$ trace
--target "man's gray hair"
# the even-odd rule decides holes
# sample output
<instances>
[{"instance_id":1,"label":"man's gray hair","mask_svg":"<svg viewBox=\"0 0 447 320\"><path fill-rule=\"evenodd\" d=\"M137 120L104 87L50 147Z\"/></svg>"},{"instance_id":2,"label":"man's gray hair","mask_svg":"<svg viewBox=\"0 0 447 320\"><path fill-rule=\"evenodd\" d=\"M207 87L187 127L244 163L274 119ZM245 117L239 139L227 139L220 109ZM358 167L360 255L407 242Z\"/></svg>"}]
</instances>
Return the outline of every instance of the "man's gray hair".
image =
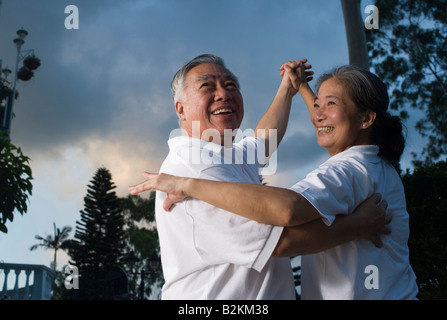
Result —
<instances>
[{"instance_id":1,"label":"man's gray hair","mask_svg":"<svg viewBox=\"0 0 447 320\"><path fill-rule=\"evenodd\" d=\"M175 102L179 101L183 96L186 76L189 71L195 67L202 64L207 63L215 64L222 67L226 69L234 79L239 89L239 83L237 77L227 69L224 63L223 59L217 56L209 54L205 54L197 57L186 63L183 67L178 70L173 79L171 83L171 89L174 101Z\"/></svg>"}]
</instances>

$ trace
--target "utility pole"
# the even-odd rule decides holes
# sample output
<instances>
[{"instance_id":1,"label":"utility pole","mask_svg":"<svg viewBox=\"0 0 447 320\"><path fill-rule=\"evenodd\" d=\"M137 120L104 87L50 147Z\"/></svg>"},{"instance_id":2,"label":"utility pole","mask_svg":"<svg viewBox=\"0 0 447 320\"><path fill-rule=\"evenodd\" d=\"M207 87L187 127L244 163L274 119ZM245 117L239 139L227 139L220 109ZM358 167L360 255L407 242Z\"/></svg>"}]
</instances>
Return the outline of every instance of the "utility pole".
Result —
<instances>
[{"instance_id":1,"label":"utility pole","mask_svg":"<svg viewBox=\"0 0 447 320\"><path fill-rule=\"evenodd\" d=\"M361 0L341 0L347 39L349 54L349 64L354 65L369 70L369 62L366 44L366 39L364 23L362 20L360 5Z\"/></svg>"}]
</instances>

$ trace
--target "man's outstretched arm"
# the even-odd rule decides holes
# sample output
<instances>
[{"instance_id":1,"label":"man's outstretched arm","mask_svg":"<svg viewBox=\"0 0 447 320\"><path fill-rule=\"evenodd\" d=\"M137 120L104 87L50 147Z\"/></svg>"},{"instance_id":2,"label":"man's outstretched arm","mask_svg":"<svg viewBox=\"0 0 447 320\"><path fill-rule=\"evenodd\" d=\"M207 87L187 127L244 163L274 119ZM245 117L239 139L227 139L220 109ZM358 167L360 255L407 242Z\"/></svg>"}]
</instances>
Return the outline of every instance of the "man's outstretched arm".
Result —
<instances>
[{"instance_id":1,"label":"man's outstretched arm","mask_svg":"<svg viewBox=\"0 0 447 320\"><path fill-rule=\"evenodd\" d=\"M291 227L285 227L276 247L272 255L277 257L281 256L290 257L307 254L314 254L354 240L365 239L372 241L376 247L382 247L381 235L389 234L391 231L388 226L392 216L386 215L387 202L383 201L379 204L381 198L377 193L358 206L358 208L350 215L338 215L332 224L328 226L320 219L299 226Z\"/></svg>"}]
</instances>

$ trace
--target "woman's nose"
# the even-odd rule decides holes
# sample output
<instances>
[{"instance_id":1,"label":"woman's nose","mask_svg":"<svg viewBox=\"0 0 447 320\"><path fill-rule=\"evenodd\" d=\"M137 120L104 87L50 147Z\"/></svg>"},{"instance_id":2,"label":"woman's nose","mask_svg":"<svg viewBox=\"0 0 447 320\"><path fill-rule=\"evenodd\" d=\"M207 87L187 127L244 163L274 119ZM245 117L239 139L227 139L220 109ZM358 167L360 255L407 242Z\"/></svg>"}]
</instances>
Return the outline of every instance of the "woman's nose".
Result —
<instances>
[{"instance_id":1,"label":"woman's nose","mask_svg":"<svg viewBox=\"0 0 447 320\"><path fill-rule=\"evenodd\" d=\"M324 111L321 107L319 108L314 109L313 114L312 112L312 116L315 122L320 122L324 120L326 116Z\"/></svg>"}]
</instances>

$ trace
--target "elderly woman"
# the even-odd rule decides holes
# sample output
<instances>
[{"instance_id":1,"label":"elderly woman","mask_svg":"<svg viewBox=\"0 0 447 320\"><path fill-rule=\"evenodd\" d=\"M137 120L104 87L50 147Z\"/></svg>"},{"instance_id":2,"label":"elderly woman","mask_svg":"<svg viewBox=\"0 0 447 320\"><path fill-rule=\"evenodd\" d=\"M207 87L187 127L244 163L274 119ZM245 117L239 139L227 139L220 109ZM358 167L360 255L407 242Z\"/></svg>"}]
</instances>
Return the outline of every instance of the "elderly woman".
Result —
<instances>
[{"instance_id":1,"label":"elderly woman","mask_svg":"<svg viewBox=\"0 0 447 320\"><path fill-rule=\"evenodd\" d=\"M318 144L326 149L330 155L329 159L289 189L258 185L183 178L165 175L145 174L147 181L130 189L131 193L138 193L145 190L155 189L167 192L168 196L164 204L165 209L169 209L174 203L188 197L200 199L213 205L265 224L282 225L296 225L320 218L328 225L332 224L338 214L352 213L361 202L375 193L380 193L388 203L388 213L393 217L390 225L392 233L383 239L383 248L378 248L368 240L356 240L322 252L302 257L302 299L415 299L418 291L414 273L409 263L409 250L407 245L409 230L404 190L400 178L393 165L399 161L405 145L400 119L387 113L389 100L386 85L372 73L353 66L340 67L320 77L316 84L316 97L305 81L303 70L298 61L290 61L282 66L283 73L290 77L296 90L300 92L308 107L318 140ZM279 240L275 255L289 256L294 243ZM315 210L302 210L311 204Z\"/></svg>"}]
</instances>

